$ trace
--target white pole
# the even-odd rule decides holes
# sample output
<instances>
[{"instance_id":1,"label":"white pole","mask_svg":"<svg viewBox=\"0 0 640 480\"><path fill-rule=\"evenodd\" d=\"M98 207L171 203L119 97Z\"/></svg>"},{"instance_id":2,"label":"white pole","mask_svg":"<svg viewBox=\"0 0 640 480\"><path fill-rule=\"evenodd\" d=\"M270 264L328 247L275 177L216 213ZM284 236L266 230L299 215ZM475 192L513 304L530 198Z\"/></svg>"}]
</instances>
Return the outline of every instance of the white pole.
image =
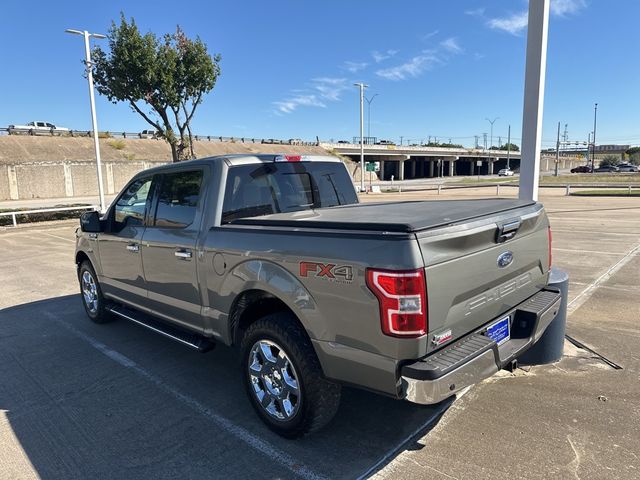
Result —
<instances>
[{"instance_id":1,"label":"white pole","mask_svg":"<svg viewBox=\"0 0 640 480\"><path fill-rule=\"evenodd\" d=\"M546 67L547 43L549 8L550 0L530 0L529 6L524 97L522 143L519 195L520 199L537 201L538 195L543 108Z\"/></svg>"},{"instance_id":2,"label":"white pole","mask_svg":"<svg viewBox=\"0 0 640 480\"><path fill-rule=\"evenodd\" d=\"M356 83L354 85L359 87L360 91L360 162L361 174L360 191L363 192L365 191L365 177L364 170L365 172L364 159L364 94L364 90L366 86L364 83Z\"/></svg>"},{"instance_id":3,"label":"white pole","mask_svg":"<svg viewBox=\"0 0 640 480\"><path fill-rule=\"evenodd\" d=\"M86 29L83 33L85 44L86 64L89 89L92 123L93 134L96 162L98 185L100 204L100 210L103 214L106 211L101 164L100 149L99 144L94 92L90 46L89 39L91 35Z\"/></svg>"}]
</instances>

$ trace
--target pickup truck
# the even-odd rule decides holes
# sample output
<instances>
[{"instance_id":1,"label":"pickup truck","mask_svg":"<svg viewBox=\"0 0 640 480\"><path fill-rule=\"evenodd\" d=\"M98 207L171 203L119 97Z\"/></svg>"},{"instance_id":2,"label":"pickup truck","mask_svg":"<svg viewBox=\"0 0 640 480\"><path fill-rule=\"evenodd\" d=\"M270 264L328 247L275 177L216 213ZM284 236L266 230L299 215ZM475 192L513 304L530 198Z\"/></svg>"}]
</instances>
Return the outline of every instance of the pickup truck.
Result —
<instances>
[{"instance_id":1,"label":"pickup truck","mask_svg":"<svg viewBox=\"0 0 640 480\"><path fill-rule=\"evenodd\" d=\"M89 318L98 324L117 317L127 319L203 352L218 344L237 347L241 361L241 376L252 404L260 418L276 433L293 439L326 425L337 411L342 385L354 386L420 404L437 403L509 366L539 339L558 311L561 295L547 284L551 260L551 233L543 205L532 201L493 199L360 203L344 163L331 156L270 155L209 157L140 171L124 188L104 214L85 212L76 235L76 261L84 308Z\"/></svg>"},{"instance_id":2,"label":"pickup truck","mask_svg":"<svg viewBox=\"0 0 640 480\"><path fill-rule=\"evenodd\" d=\"M28 122L26 125L9 125L8 130L8 134L17 134L21 133L33 135L46 134L55 135L53 134L61 135L69 132L69 128L62 127L48 122L38 121Z\"/></svg>"}]
</instances>

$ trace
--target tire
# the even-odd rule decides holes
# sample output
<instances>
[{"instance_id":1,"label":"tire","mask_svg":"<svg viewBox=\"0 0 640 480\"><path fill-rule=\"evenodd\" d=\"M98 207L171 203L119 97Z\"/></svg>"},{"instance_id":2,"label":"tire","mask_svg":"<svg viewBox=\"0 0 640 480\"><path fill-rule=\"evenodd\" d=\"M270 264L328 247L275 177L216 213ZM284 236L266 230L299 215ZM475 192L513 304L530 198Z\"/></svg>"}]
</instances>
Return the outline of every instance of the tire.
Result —
<instances>
[{"instance_id":1,"label":"tire","mask_svg":"<svg viewBox=\"0 0 640 480\"><path fill-rule=\"evenodd\" d=\"M87 315L94 323L101 324L114 320L112 316L106 308L106 302L102 294L100 286L94 269L89 261L85 260L80 267L78 273L82 302Z\"/></svg>"},{"instance_id":2,"label":"tire","mask_svg":"<svg viewBox=\"0 0 640 480\"><path fill-rule=\"evenodd\" d=\"M330 422L335 415L339 406L341 387L323 376L319 361L308 337L293 315L286 312L279 312L264 317L251 324L245 333L241 343L242 373L247 393L253 406L261 420L274 432L286 438L297 438L318 430Z\"/></svg>"}]
</instances>

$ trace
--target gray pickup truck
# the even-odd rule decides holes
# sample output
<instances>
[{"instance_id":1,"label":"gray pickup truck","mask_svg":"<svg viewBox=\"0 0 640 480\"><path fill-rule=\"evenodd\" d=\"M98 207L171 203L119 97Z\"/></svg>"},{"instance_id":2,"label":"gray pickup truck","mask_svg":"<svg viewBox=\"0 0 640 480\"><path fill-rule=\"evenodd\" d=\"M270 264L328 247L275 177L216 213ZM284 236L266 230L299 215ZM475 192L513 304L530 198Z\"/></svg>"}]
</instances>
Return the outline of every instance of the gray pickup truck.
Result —
<instances>
[{"instance_id":1,"label":"gray pickup truck","mask_svg":"<svg viewBox=\"0 0 640 480\"><path fill-rule=\"evenodd\" d=\"M120 316L204 352L218 343L239 348L242 376L251 402L261 419L275 432L289 438L302 436L327 424L338 409L341 385L354 386L424 405L438 402L510 365L539 339L560 308L560 293L547 285L551 258L551 236L547 217L540 203L508 199L449 201L416 201L360 204L348 171L340 160L329 156L246 155L209 158L164 166L138 173L125 187L102 217L96 212L83 214L77 235L76 260L84 307L89 318L98 324Z\"/></svg>"}]
</instances>

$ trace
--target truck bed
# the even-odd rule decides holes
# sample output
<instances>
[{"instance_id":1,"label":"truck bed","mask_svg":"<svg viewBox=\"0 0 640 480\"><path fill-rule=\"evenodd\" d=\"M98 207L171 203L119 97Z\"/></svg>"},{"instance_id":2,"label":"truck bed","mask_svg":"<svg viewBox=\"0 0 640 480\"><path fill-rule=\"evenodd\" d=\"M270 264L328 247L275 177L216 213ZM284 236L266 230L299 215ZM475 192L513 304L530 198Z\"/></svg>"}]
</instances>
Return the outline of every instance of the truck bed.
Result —
<instances>
[{"instance_id":1,"label":"truck bed","mask_svg":"<svg viewBox=\"0 0 640 480\"><path fill-rule=\"evenodd\" d=\"M448 200L368 203L268 215L234 220L230 223L234 225L254 225L296 228L313 228L359 230L411 233L454 224L523 207L534 205L536 202L514 199L475 199L471 200Z\"/></svg>"}]
</instances>

